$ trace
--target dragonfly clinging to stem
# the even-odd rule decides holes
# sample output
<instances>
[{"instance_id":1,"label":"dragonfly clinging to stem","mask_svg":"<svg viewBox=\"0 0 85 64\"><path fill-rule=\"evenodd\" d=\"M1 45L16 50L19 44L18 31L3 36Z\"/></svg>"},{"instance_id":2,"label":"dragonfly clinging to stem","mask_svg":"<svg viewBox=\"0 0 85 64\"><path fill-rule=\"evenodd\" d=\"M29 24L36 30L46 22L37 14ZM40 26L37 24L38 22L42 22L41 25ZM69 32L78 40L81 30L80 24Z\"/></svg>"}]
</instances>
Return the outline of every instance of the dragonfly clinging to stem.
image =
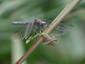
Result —
<instances>
[{"instance_id":1,"label":"dragonfly clinging to stem","mask_svg":"<svg viewBox=\"0 0 85 64\"><path fill-rule=\"evenodd\" d=\"M16 25L26 25L26 29L24 35L22 39L24 39L24 38L28 40L26 40L26 43L29 43L30 41L31 40L37 37L38 36L42 35L42 32L47 27L47 24L46 21L43 20L40 20L40 19L35 19L29 22L20 22L20 21L15 21L11 23L16 24ZM57 35L58 36L62 35L62 34L67 33L65 32L66 31L65 29L66 29L67 26L65 27L65 25L62 23L59 24L59 26L57 26L56 30L53 32L53 34L51 34L48 36L49 35L43 34L45 36L45 39L43 41L43 43L48 45L55 45L56 42L57 40L55 36ZM34 28L37 28L38 30L35 31L39 31L40 30L40 32L38 33L35 36L32 37L31 36L29 37L30 34L32 30L32 29L35 30ZM59 34L59 33L62 33L62 34ZM54 36L55 35L55 36ZM29 37L29 38L28 37ZM28 39L27 38L28 38Z\"/></svg>"}]
</instances>

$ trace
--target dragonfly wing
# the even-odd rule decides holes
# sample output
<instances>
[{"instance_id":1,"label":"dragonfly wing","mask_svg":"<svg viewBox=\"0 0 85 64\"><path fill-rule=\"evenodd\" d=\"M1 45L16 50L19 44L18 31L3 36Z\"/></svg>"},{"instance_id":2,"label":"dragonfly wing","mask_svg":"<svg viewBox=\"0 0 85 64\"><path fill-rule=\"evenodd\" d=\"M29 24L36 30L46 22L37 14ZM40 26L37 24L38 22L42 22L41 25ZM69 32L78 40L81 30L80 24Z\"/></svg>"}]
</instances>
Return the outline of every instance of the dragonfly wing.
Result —
<instances>
[{"instance_id":1,"label":"dragonfly wing","mask_svg":"<svg viewBox=\"0 0 85 64\"><path fill-rule=\"evenodd\" d=\"M24 36L23 38L27 39L27 38L30 34L32 30L33 24L32 22L32 24L28 24L26 27L25 31Z\"/></svg>"},{"instance_id":2,"label":"dragonfly wing","mask_svg":"<svg viewBox=\"0 0 85 64\"><path fill-rule=\"evenodd\" d=\"M64 25L62 22L59 26L58 25L56 29L53 33L57 36L61 36L64 35L72 29L72 26L68 24L69 25Z\"/></svg>"}]
</instances>

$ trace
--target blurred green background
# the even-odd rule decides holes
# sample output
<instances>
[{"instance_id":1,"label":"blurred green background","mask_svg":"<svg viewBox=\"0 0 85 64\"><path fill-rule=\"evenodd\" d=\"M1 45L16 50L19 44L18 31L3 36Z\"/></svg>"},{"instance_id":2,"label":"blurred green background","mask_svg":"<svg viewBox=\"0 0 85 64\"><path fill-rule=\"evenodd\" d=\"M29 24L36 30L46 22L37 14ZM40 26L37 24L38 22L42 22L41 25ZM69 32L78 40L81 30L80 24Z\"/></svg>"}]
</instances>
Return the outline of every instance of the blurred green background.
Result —
<instances>
[{"instance_id":1,"label":"blurred green background","mask_svg":"<svg viewBox=\"0 0 85 64\"><path fill-rule=\"evenodd\" d=\"M15 33L21 30L22 30L23 27L22 26L18 26L11 24L12 22L17 20L18 21L28 21L32 20L36 18L43 20L43 19L47 21L47 23L50 23L59 13L65 6L65 5L71 1L72 0L0 0L0 64L14 64L26 51L29 48L30 44L31 43L27 44L27 45L18 38ZM42 42L37 49L31 54L29 58L27 58L26 62L22 64L85 64L85 0L82 0L72 11L65 19L64 21L64 25L72 24L72 28L68 30L70 30L70 31L65 33L65 34L58 37L57 36L58 41L55 47L43 45Z\"/></svg>"}]
</instances>

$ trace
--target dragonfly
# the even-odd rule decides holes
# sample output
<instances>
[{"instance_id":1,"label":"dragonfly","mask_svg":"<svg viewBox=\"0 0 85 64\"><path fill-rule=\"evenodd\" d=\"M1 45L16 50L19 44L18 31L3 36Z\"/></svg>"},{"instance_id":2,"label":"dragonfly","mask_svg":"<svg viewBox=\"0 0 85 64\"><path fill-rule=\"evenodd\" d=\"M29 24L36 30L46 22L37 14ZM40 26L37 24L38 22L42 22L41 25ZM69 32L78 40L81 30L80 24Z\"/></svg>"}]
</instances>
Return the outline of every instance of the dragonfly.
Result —
<instances>
[{"instance_id":1,"label":"dragonfly","mask_svg":"<svg viewBox=\"0 0 85 64\"><path fill-rule=\"evenodd\" d=\"M14 22L12 22L12 24L16 24L16 25L26 25L26 29L25 29L25 32L24 35L21 37L22 39L26 39L26 44L29 43L32 39L36 38L37 36L40 36L43 30L50 24L47 24L45 20L40 20L40 19L34 19L35 20L29 21L27 22L25 21L23 22L23 21L14 21ZM56 30L51 34L49 36L45 35L45 39L43 40L43 42L45 45L51 45L51 46L54 46L56 43L57 42L57 39L56 39L58 36L64 35L68 31L68 28L67 28L68 26L65 26L63 22L61 23L57 26ZM30 34L32 32L32 28L37 34L31 37ZM29 36L30 36L30 37ZM29 37L29 38L28 38Z\"/></svg>"},{"instance_id":2,"label":"dragonfly","mask_svg":"<svg viewBox=\"0 0 85 64\"><path fill-rule=\"evenodd\" d=\"M30 42L30 40L34 39L34 38L36 38L37 36L40 36L43 30L47 27L47 24L45 20L35 19L34 20L28 22L25 21L25 22L22 22L22 21L15 21L11 23L16 25L26 25L26 29L25 30L24 36L21 36L21 39L27 39L26 41L26 44ZM52 38L52 36L50 36L51 38L48 37L48 38L46 38L46 40L44 40L43 42L47 43L48 42L48 45L51 41L53 42L54 41L53 39L55 38ZM38 33L35 36L32 37L31 36L29 37L30 33L31 33L32 29ZM35 30L35 29L37 29ZM49 40L51 40L49 41ZM29 38L28 37L29 37ZM28 38L28 39L27 38Z\"/></svg>"}]
</instances>

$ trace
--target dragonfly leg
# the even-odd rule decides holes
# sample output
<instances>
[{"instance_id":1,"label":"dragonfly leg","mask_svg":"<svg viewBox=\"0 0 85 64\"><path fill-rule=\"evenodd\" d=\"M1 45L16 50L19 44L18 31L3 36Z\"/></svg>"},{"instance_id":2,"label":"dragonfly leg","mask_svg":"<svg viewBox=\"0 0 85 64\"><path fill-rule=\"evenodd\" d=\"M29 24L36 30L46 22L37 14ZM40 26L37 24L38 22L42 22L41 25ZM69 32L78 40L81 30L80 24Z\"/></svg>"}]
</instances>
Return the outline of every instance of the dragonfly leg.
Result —
<instances>
[{"instance_id":1,"label":"dragonfly leg","mask_svg":"<svg viewBox=\"0 0 85 64\"><path fill-rule=\"evenodd\" d=\"M44 38L43 43L47 45L51 45L54 46L55 45L57 40L55 36L53 35L49 35L46 33L42 33L42 35L45 39Z\"/></svg>"},{"instance_id":2,"label":"dragonfly leg","mask_svg":"<svg viewBox=\"0 0 85 64\"><path fill-rule=\"evenodd\" d=\"M55 46L57 41L58 40L51 39L53 40L49 40L43 43L46 45Z\"/></svg>"},{"instance_id":3,"label":"dragonfly leg","mask_svg":"<svg viewBox=\"0 0 85 64\"><path fill-rule=\"evenodd\" d=\"M49 45L54 46L55 45L57 40L55 36L51 35L49 35L46 33L37 33L39 34L34 35L36 36L30 37L26 40L26 44L28 44L30 41L38 36L42 35L44 38L43 42L45 45Z\"/></svg>"}]
</instances>

